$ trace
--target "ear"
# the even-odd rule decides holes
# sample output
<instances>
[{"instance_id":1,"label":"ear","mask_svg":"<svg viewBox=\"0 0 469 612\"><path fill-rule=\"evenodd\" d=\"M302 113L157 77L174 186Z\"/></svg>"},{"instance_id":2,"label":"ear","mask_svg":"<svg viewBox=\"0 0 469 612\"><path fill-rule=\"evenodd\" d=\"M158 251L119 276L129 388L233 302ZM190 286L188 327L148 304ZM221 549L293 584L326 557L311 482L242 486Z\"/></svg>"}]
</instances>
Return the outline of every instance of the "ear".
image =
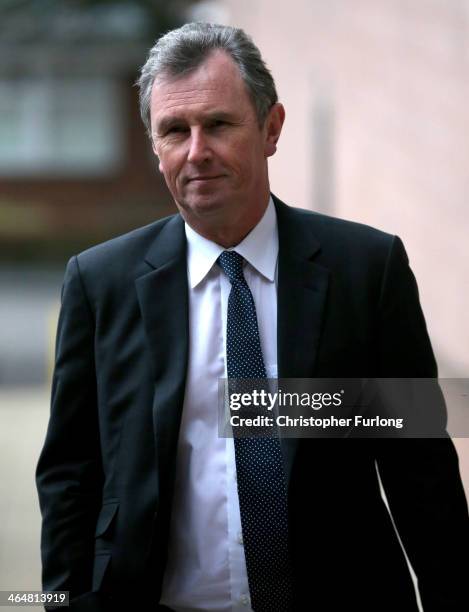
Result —
<instances>
[{"instance_id":1,"label":"ear","mask_svg":"<svg viewBox=\"0 0 469 612\"><path fill-rule=\"evenodd\" d=\"M268 157L274 155L277 149L277 143L280 136L285 117L285 110L282 104L278 102L272 106L266 119L264 127L265 133L265 141L264 148L265 156Z\"/></svg>"}]
</instances>

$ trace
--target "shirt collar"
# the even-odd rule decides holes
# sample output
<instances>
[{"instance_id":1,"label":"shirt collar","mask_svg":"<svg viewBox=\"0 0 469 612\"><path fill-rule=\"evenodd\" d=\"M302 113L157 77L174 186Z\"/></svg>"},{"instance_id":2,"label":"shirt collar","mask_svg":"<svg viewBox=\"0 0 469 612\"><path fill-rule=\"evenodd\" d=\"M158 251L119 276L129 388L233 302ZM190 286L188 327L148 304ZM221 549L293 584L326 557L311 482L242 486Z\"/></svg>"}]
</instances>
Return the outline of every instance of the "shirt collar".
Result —
<instances>
[{"instance_id":1,"label":"shirt collar","mask_svg":"<svg viewBox=\"0 0 469 612\"><path fill-rule=\"evenodd\" d=\"M270 281L274 283L278 251L278 236L276 212L271 196L265 213L259 222L241 242L230 250L236 250L249 264ZM185 222L185 231L188 244L187 256L188 266L189 282L191 289L197 286L206 276L210 271L221 253L227 249L201 236Z\"/></svg>"}]
</instances>

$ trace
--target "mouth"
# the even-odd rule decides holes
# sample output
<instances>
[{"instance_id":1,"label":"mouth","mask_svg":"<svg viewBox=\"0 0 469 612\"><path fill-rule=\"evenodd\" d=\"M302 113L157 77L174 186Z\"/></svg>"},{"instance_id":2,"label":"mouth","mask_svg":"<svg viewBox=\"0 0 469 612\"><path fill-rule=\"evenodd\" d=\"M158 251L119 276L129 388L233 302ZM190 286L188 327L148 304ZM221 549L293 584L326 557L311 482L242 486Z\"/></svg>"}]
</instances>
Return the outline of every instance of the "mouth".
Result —
<instances>
[{"instance_id":1,"label":"mouth","mask_svg":"<svg viewBox=\"0 0 469 612\"><path fill-rule=\"evenodd\" d=\"M202 182L215 180L220 178L224 175L199 175L192 177L188 178L187 182Z\"/></svg>"}]
</instances>

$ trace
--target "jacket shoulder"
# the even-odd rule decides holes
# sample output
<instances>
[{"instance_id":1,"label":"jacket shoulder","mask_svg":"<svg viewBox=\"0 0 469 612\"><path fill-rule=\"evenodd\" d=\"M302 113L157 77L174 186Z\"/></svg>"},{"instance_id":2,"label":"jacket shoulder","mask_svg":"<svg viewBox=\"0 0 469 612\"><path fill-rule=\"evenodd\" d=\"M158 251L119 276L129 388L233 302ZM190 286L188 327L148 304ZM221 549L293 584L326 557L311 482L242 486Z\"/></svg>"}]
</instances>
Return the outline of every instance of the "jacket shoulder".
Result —
<instances>
[{"instance_id":1,"label":"jacket shoulder","mask_svg":"<svg viewBox=\"0 0 469 612\"><path fill-rule=\"evenodd\" d=\"M343 219L312 211L287 205L274 197L279 223L288 228L287 233L290 240L296 239L317 244L322 257L342 260L351 258L355 261L366 260L370 258L386 258L395 243L401 244L400 239L389 233L362 223Z\"/></svg>"},{"instance_id":2,"label":"jacket shoulder","mask_svg":"<svg viewBox=\"0 0 469 612\"><path fill-rule=\"evenodd\" d=\"M311 229L320 241L333 239L340 240L342 244L351 244L355 243L360 244L364 241L368 244L389 245L396 237L392 234L366 224L331 216L313 211L297 208L289 207L290 211L303 223L308 224Z\"/></svg>"},{"instance_id":3,"label":"jacket shoulder","mask_svg":"<svg viewBox=\"0 0 469 612\"><path fill-rule=\"evenodd\" d=\"M92 294L97 296L116 291L125 291L132 286L136 278L148 272L150 268L146 262L146 256L154 244L167 244L172 242L172 237L176 238L183 235L182 218L177 214L162 219L86 249L70 259L65 274L65 282L76 272L91 299ZM161 235L165 235L164 239L158 240Z\"/></svg>"},{"instance_id":4,"label":"jacket shoulder","mask_svg":"<svg viewBox=\"0 0 469 612\"><path fill-rule=\"evenodd\" d=\"M175 220L180 215L175 214L156 221L142 227L137 228L128 232L93 246L81 252L76 256L80 265L98 265L101 263L108 263L110 259L114 260L114 258L121 256L139 256L145 253L151 244L166 225Z\"/></svg>"}]
</instances>

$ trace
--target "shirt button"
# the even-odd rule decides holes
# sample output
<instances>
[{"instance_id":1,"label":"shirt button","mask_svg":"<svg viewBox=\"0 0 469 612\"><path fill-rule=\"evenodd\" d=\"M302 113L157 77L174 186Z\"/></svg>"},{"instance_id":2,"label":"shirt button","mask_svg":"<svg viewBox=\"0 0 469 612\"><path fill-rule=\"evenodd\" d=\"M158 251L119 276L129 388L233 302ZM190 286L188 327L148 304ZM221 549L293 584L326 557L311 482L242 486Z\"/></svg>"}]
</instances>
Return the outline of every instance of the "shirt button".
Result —
<instances>
[{"instance_id":1,"label":"shirt button","mask_svg":"<svg viewBox=\"0 0 469 612\"><path fill-rule=\"evenodd\" d=\"M240 596L240 601L242 605L247 606L249 603L249 596L245 594L244 594Z\"/></svg>"},{"instance_id":2,"label":"shirt button","mask_svg":"<svg viewBox=\"0 0 469 612\"><path fill-rule=\"evenodd\" d=\"M241 531L239 531L237 537L237 542L241 545L245 544L244 543L243 540L243 536Z\"/></svg>"}]
</instances>

